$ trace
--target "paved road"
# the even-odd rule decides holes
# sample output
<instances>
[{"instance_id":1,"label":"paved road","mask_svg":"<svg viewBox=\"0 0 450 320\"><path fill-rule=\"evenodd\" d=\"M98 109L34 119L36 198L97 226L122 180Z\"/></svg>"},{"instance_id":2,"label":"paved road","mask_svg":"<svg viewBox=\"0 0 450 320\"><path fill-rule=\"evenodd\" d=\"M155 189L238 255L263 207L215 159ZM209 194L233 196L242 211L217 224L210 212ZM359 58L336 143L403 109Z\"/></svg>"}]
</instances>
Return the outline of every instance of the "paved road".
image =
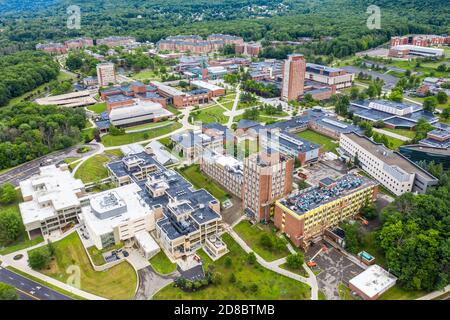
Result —
<instances>
[{"instance_id":1,"label":"paved road","mask_svg":"<svg viewBox=\"0 0 450 320\"><path fill-rule=\"evenodd\" d=\"M139 279L139 286L135 296L135 300L149 300L153 295L166 286L172 282L178 277L180 276L178 270L171 274L163 276L155 272L151 266L145 268L138 271Z\"/></svg>"},{"instance_id":2,"label":"paved road","mask_svg":"<svg viewBox=\"0 0 450 320\"><path fill-rule=\"evenodd\" d=\"M6 283L15 287L19 295L21 300L73 300L69 297L55 291L38 283L28 279L9 270L2 267L0 267L0 282Z\"/></svg>"},{"instance_id":3,"label":"paved road","mask_svg":"<svg viewBox=\"0 0 450 320\"><path fill-rule=\"evenodd\" d=\"M92 149L87 153L79 154L75 151L81 146L75 146L68 148L64 150L58 151L45 156L25 163L5 173L0 175L0 185L8 182L13 184L14 186L18 186L20 181L28 179L31 176L39 172L40 165L43 161L48 165L53 164L57 164L65 159L70 157L79 158L87 156L96 152L99 146L95 144L88 144Z\"/></svg>"}]
</instances>

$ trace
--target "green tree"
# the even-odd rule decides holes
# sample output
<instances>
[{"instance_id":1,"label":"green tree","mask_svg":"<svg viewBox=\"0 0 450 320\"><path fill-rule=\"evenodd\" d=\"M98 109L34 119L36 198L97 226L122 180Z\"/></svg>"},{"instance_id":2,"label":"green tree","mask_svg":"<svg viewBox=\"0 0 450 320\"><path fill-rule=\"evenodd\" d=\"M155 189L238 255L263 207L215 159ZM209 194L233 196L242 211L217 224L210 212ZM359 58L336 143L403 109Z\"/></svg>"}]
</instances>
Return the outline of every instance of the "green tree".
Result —
<instances>
[{"instance_id":1,"label":"green tree","mask_svg":"<svg viewBox=\"0 0 450 320\"><path fill-rule=\"evenodd\" d=\"M430 96L425 98L423 104L423 108L425 111L434 112L437 105L437 101L436 97L432 96Z\"/></svg>"},{"instance_id":2,"label":"green tree","mask_svg":"<svg viewBox=\"0 0 450 320\"><path fill-rule=\"evenodd\" d=\"M51 256L49 251L47 247L40 247L42 248L35 249L30 252L28 258L28 263L31 268L35 270L41 270L47 267L51 260Z\"/></svg>"},{"instance_id":3,"label":"green tree","mask_svg":"<svg viewBox=\"0 0 450 320\"><path fill-rule=\"evenodd\" d=\"M439 91L436 96L437 100L438 103L441 104L446 104L448 102L448 98L447 94L443 91Z\"/></svg>"},{"instance_id":4,"label":"green tree","mask_svg":"<svg viewBox=\"0 0 450 320\"><path fill-rule=\"evenodd\" d=\"M23 225L20 217L18 213L12 210L5 210L4 212L0 212L0 243L4 245L8 245L18 239L23 229Z\"/></svg>"},{"instance_id":5,"label":"green tree","mask_svg":"<svg viewBox=\"0 0 450 320\"><path fill-rule=\"evenodd\" d=\"M403 95L401 91L397 89L393 89L395 90L392 90L389 96L389 100L391 100L397 102L402 102L403 100Z\"/></svg>"},{"instance_id":6,"label":"green tree","mask_svg":"<svg viewBox=\"0 0 450 320\"><path fill-rule=\"evenodd\" d=\"M17 197L17 194L15 189L13 185L9 183L7 183L0 187L0 204L10 204L16 201Z\"/></svg>"},{"instance_id":7,"label":"green tree","mask_svg":"<svg viewBox=\"0 0 450 320\"><path fill-rule=\"evenodd\" d=\"M302 254L298 253L294 253L296 254L291 254L286 258L286 262L289 268L294 269L300 269L302 266L304 262L304 258Z\"/></svg>"},{"instance_id":8,"label":"green tree","mask_svg":"<svg viewBox=\"0 0 450 320\"><path fill-rule=\"evenodd\" d=\"M17 293L16 289L12 286L2 282L0 282L0 300L19 300L19 296Z\"/></svg>"},{"instance_id":9,"label":"green tree","mask_svg":"<svg viewBox=\"0 0 450 320\"><path fill-rule=\"evenodd\" d=\"M359 224L355 223L351 224L352 223L344 223L341 227L343 228L342 229L345 233L345 249L354 254L356 254L361 248L362 243L363 239L361 232L359 228Z\"/></svg>"},{"instance_id":10,"label":"green tree","mask_svg":"<svg viewBox=\"0 0 450 320\"><path fill-rule=\"evenodd\" d=\"M266 234L262 234L260 238L260 243L263 247L267 249L272 250L274 246L274 244L271 237Z\"/></svg>"}]
</instances>

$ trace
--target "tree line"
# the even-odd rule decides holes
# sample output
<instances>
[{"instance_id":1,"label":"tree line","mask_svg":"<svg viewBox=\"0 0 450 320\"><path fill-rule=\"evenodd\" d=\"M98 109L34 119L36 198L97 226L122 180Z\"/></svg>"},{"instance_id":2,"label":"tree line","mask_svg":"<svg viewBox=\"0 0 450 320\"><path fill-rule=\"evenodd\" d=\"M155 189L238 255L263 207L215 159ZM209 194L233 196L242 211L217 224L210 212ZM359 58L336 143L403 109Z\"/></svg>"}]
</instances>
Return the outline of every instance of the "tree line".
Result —
<instances>
[{"instance_id":1,"label":"tree line","mask_svg":"<svg viewBox=\"0 0 450 320\"><path fill-rule=\"evenodd\" d=\"M52 80L56 79L59 73L59 66L52 59L49 55L42 52L25 51L0 57L0 107L6 105L10 100L34 89Z\"/></svg>"}]
</instances>

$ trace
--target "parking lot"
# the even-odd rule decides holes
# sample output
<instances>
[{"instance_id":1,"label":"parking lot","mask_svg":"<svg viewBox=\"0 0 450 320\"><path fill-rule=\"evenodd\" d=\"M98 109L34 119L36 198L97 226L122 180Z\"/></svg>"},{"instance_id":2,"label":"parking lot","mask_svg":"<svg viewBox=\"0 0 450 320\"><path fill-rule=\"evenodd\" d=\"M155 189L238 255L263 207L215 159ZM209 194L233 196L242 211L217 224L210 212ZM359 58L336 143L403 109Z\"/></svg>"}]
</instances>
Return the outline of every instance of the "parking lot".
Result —
<instances>
[{"instance_id":1,"label":"parking lot","mask_svg":"<svg viewBox=\"0 0 450 320\"><path fill-rule=\"evenodd\" d=\"M321 161L311 166L306 167L301 169L302 173L306 174L307 178L306 182L311 185L318 185L319 181L327 177L335 179L339 178L347 173L347 169L345 165L341 162L337 160L331 161Z\"/></svg>"},{"instance_id":2,"label":"parking lot","mask_svg":"<svg viewBox=\"0 0 450 320\"><path fill-rule=\"evenodd\" d=\"M322 252L314 258L314 262L316 262L317 266L311 269L316 273L320 272L317 277L319 288L326 296L327 300L340 300L338 287L341 282L348 286L348 281L360 273L365 270L364 269L333 247L327 244L328 249L326 252ZM305 261L309 261L322 247L326 243L320 242L311 247L305 255Z\"/></svg>"}]
</instances>

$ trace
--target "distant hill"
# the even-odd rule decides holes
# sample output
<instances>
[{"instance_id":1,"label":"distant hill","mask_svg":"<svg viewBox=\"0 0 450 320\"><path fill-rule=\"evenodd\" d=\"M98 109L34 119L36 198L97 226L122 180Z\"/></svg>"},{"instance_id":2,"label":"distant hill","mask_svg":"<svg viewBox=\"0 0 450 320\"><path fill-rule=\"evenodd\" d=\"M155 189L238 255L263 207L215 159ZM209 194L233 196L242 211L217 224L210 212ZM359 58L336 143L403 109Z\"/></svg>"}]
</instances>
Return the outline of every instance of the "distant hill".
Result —
<instances>
[{"instance_id":1,"label":"distant hill","mask_svg":"<svg viewBox=\"0 0 450 320\"><path fill-rule=\"evenodd\" d=\"M68 15L66 11L68 6L74 4L71 0L14 0L5 2L0 7L0 46L6 48L19 47L25 44L31 48L37 42L47 40L60 40L78 36L100 37L110 35L134 35L140 40L156 41L168 35L187 33L205 35L215 32L228 33L242 36L247 40L294 40L303 36L314 37L329 36L343 41L356 42L348 48L332 52L340 56L352 53L356 49L374 46L384 42L392 35L410 33L450 33L450 9L447 0L275 0L154 0L150 1L136 0L79 0L75 3L81 7L81 30L71 30L66 27ZM374 4L381 8L381 30L370 30L366 27L367 7ZM332 49L312 48L317 53L323 52L327 54Z\"/></svg>"}]
</instances>

